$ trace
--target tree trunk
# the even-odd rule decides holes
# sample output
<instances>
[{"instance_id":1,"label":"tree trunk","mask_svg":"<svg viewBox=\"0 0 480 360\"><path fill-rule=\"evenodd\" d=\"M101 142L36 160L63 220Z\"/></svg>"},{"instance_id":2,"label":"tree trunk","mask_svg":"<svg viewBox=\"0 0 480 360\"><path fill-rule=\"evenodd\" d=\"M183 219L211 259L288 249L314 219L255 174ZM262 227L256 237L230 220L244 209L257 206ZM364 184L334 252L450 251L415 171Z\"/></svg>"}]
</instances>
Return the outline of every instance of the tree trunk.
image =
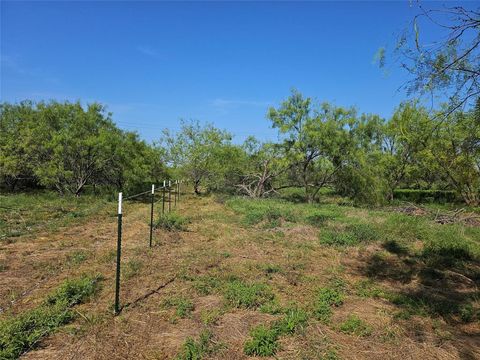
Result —
<instances>
[{"instance_id":1,"label":"tree trunk","mask_svg":"<svg viewBox=\"0 0 480 360\"><path fill-rule=\"evenodd\" d=\"M194 193L197 195L201 194L200 193L199 188L200 184L200 180L195 180L194 183Z\"/></svg>"}]
</instances>

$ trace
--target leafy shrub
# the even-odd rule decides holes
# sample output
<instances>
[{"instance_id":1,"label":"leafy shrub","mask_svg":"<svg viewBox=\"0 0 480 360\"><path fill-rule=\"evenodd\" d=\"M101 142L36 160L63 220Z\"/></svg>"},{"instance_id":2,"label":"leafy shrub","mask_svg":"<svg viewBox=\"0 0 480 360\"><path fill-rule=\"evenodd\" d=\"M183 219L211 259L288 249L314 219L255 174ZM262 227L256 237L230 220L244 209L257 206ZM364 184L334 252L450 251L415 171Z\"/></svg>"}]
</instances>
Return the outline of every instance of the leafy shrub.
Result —
<instances>
[{"instance_id":1,"label":"leafy shrub","mask_svg":"<svg viewBox=\"0 0 480 360\"><path fill-rule=\"evenodd\" d=\"M161 228L168 231L183 231L187 230L187 226L189 222L188 219L173 212L169 213L166 213L160 216L155 225L155 228Z\"/></svg>"},{"instance_id":2,"label":"leafy shrub","mask_svg":"<svg viewBox=\"0 0 480 360\"><path fill-rule=\"evenodd\" d=\"M454 191L436 190L427 190L405 189L398 189L394 191L394 199L397 200L413 202L418 203L449 203L457 201L458 199Z\"/></svg>"},{"instance_id":3,"label":"leafy shrub","mask_svg":"<svg viewBox=\"0 0 480 360\"><path fill-rule=\"evenodd\" d=\"M265 284L257 283L247 284L239 280L235 280L227 283L224 293L226 300L235 307L244 308L256 308L274 299L274 295L269 287Z\"/></svg>"},{"instance_id":4,"label":"leafy shrub","mask_svg":"<svg viewBox=\"0 0 480 360\"><path fill-rule=\"evenodd\" d=\"M470 304L466 304L459 308L459 315L461 320L466 323L471 322L475 319L475 311L474 307Z\"/></svg>"},{"instance_id":5,"label":"leafy shrub","mask_svg":"<svg viewBox=\"0 0 480 360\"><path fill-rule=\"evenodd\" d=\"M350 315L344 322L340 324L339 329L343 332L347 334L361 336L369 336L372 332L372 328L362 320L355 315Z\"/></svg>"},{"instance_id":6,"label":"leafy shrub","mask_svg":"<svg viewBox=\"0 0 480 360\"><path fill-rule=\"evenodd\" d=\"M35 308L17 316L4 319L0 323L0 359L16 359L25 351L35 346L40 338L53 332L62 325L71 321L76 316L70 308L76 304L83 302L89 297L93 295L98 287L99 277L94 277L84 276L78 279L67 280L48 296L45 302Z\"/></svg>"},{"instance_id":7,"label":"leafy shrub","mask_svg":"<svg viewBox=\"0 0 480 360\"><path fill-rule=\"evenodd\" d=\"M251 330L250 335L251 339L246 342L244 346L244 354L251 356L270 356L274 355L279 346L278 343L278 334L276 330L272 328L265 327L264 325L259 325Z\"/></svg>"}]
</instances>

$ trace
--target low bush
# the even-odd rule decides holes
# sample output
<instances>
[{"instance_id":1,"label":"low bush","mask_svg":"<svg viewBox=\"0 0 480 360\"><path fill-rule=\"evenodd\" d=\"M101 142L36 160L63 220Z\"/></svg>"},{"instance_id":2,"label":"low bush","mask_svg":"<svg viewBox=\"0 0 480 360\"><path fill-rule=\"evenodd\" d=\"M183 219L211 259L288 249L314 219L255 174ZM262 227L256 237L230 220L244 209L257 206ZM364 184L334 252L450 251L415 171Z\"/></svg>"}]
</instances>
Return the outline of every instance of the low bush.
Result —
<instances>
[{"instance_id":1,"label":"low bush","mask_svg":"<svg viewBox=\"0 0 480 360\"><path fill-rule=\"evenodd\" d=\"M160 228L169 231L183 231L187 230L187 226L189 222L187 218L179 215L173 212L171 213L166 213L161 215L155 224L155 228Z\"/></svg>"},{"instance_id":2,"label":"low bush","mask_svg":"<svg viewBox=\"0 0 480 360\"><path fill-rule=\"evenodd\" d=\"M420 203L449 203L459 201L454 191L436 190L428 190L406 189L398 189L394 191L394 199L397 200L413 202Z\"/></svg>"}]
</instances>

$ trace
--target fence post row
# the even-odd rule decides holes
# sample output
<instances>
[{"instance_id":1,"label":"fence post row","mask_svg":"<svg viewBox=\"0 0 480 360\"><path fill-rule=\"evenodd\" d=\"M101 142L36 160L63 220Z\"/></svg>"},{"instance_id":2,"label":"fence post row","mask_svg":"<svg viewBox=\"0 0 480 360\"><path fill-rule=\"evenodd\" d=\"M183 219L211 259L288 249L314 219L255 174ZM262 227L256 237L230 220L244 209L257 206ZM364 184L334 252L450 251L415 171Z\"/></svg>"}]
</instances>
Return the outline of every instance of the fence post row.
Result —
<instances>
[{"instance_id":1,"label":"fence post row","mask_svg":"<svg viewBox=\"0 0 480 360\"><path fill-rule=\"evenodd\" d=\"M120 192L118 196L118 215L117 246L116 269L115 295L115 304L114 309L116 315L120 312L120 303L119 299L120 285L120 275L121 255L121 251L122 229L122 192Z\"/></svg>"},{"instance_id":2,"label":"fence post row","mask_svg":"<svg viewBox=\"0 0 480 360\"><path fill-rule=\"evenodd\" d=\"M121 309L120 304L120 287L121 265L121 254L122 232L122 216L123 218L122 209L122 192L118 192L118 205L117 218L118 222L117 233L117 242L116 265L115 288L115 297L114 310L115 316L119 314ZM165 215L165 202L168 201L168 211L171 212L171 196L172 184L170 180L168 182L168 200L166 200L166 194L167 184L164 179L162 190L162 215ZM154 203L155 205L155 185L152 183L151 193L150 224L149 247L152 247L153 235ZM174 196L175 206L180 199L180 181L175 180ZM144 192L133 196L145 194Z\"/></svg>"},{"instance_id":3,"label":"fence post row","mask_svg":"<svg viewBox=\"0 0 480 360\"><path fill-rule=\"evenodd\" d=\"M151 197L151 211L150 228L149 247L152 247L153 226L153 219L154 207L155 185L152 184Z\"/></svg>"}]
</instances>

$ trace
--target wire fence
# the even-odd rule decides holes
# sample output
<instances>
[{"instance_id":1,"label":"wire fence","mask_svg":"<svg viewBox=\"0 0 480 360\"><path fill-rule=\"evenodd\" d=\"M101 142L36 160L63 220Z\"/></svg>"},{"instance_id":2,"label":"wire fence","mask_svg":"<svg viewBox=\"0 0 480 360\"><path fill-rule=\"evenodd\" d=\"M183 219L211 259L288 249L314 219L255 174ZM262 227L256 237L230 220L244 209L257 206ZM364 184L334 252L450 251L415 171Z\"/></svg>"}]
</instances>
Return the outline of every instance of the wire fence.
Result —
<instances>
[{"instance_id":1,"label":"wire fence","mask_svg":"<svg viewBox=\"0 0 480 360\"><path fill-rule=\"evenodd\" d=\"M131 200L150 194L150 216L149 243L149 247L152 247L154 224L154 208L157 203L162 201L161 216L165 216L165 212L172 212L172 201L174 209L180 200L181 188L182 181L178 180L164 180L163 185L156 188L153 183L151 189L146 191L124 197L122 192L118 193L117 229L116 271L115 282L115 296L114 311L116 315L120 313L121 309L120 303L121 277L121 260L123 216L123 201ZM154 200L157 195L161 196L158 200Z\"/></svg>"}]
</instances>

